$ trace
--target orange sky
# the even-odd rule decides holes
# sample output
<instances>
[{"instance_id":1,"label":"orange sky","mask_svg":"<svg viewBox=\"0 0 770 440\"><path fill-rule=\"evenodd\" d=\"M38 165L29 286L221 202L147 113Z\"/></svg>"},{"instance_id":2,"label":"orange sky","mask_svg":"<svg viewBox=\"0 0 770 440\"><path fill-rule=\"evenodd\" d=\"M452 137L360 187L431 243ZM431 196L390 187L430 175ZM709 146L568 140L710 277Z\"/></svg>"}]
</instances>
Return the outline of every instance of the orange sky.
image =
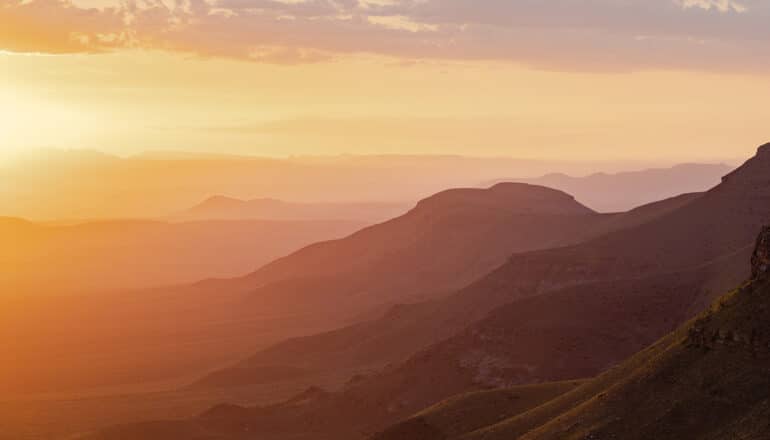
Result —
<instances>
[{"instance_id":1,"label":"orange sky","mask_svg":"<svg viewBox=\"0 0 770 440\"><path fill-rule=\"evenodd\" d=\"M109 0L0 0L0 156L40 147L85 148L125 154L157 149L267 155L363 153L443 153L577 159L723 160L747 156L768 137L770 78L766 70L769 7L766 2L715 0L635 0L627 2L569 0L546 6L534 1L404 0L242 0L130 1L118 9Z\"/></svg>"}]
</instances>

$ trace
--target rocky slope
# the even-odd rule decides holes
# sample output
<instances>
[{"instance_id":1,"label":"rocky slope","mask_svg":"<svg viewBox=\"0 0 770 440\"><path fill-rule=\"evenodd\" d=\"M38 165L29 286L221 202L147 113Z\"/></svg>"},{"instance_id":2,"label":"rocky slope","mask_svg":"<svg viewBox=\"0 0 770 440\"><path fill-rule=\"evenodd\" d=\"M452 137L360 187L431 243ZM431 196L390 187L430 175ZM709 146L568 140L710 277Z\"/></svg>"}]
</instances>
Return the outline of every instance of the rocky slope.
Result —
<instances>
[{"instance_id":1,"label":"rocky slope","mask_svg":"<svg viewBox=\"0 0 770 440\"><path fill-rule=\"evenodd\" d=\"M720 298L706 311L611 371L541 407L461 437L465 440L524 439L680 439L687 438L710 439L766 439L770 434L770 398L768 394L770 361L770 282L766 265L762 263L770 248L766 239L770 229L765 229L755 252L752 267L753 279L736 290Z\"/></svg>"}]
</instances>

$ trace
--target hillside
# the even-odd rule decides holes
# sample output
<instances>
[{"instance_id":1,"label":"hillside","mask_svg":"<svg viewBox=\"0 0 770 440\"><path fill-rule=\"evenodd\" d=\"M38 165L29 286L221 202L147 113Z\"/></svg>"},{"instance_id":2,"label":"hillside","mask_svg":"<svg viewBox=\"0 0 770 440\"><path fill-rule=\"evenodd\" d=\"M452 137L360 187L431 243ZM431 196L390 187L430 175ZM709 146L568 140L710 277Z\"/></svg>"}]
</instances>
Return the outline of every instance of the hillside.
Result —
<instances>
[{"instance_id":1,"label":"hillside","mask_svg":"<svg viewBox=\"0 0 770 440\"><path fill-rule=\"evenodd\" d=\"M170 217L175 220L237 220L250 219L273 220L351 220L370 223L374 223L384 221L402 214L408 210L407 206L399 204L377 203L297 203L268 198L245 200L223 196L212 196L191 208L175 214Z\"/></svg>"},{"instance_id":2,"label":"hillside","mask_svg":"<svg viewBox=\"0 0 770 440\"><path fill-rule=\"evenodd\" d=\"M543 188L514 184L483 190L456 190L438 194L401 217L362 230L343 239L318 243L268 265L251 275L234 279L210 280L193 285L113 295L66 296L55 303L26 301L17 296L3 308L4 325L10 329L8 345L16 358L25 361L2 366L0 388L26 392L137 386L145 383L182 385L286 338L343 326L379 311L378 306L425 297L436 297L467 283L505 261L510 252L553 246L582 233L604 219L563 193ZM163 231L192 228L198 222L173 224L151 222L153 242L142 242L138 233L125 243L120 256L94 253L93 270L111 282L133 281L132 273L147 267L169 274L163 247L174 235ZM204 247L208 240L193 240L194 236L187 237L182 244L168 247L176 261L197 258L191 247L201 246L204 261L227 263L239 254L225 247L227 243L257 251L267 249L266 238L234 228L242 222L224 222L217 232L216 247ZM128 233L134 229L100 224L92 227L76 226L62 228L83 233L98 229L101 238L110 237L110 231ZM85 374L84 365L99 366L98 373ZM260 371L275 371L284 365L260 366ZM58 370L47 368L50 358L56 358ZM139 244L147 255L128 252ZM82 280L93 283L101 278L95 276ZM78 248L62 246L57 249L74 251ZM314 372L301 367L287 370ZM125 256L132 264L119 264ZM76 243L95 243L81 238ZM59 259L74 264L72 257Z\"/></svg>"},{"instance_id":3,"label":"hillside","mask_svg":"<svg viewBox=\"0 0 770 440\"><path fill-rule=\"evenodd\" d=\"M612 370L541 407L465 436L462 440L527 439L583 439L587 438L658 439L766 439L770 434L770 397L766 391L770 385L767 372L770 367L770 281L767 270L770 252L770 229L766 229L758 242L754 260L752 281L716 301L709 309L648 348Z\"/></svg>"},{"instance_id":4,"label":"hillside","mask_svg":"<svg viewBox=\"0 0 770 440\"><path fill-rule=\"evenodd\" d=\"M419 202L416 207L402 216L362 230L343 239L315 244L265 266L248 276L231 282L232 288L250 288L253 307L279 311L305 309L319 314L332 313L338 316L355 315L372 308L403 302L414 302L437 297L463 287L502 264L512 253L559 246L587 233L606 219L578 203L568 194L546 188L521 184L501 184L488 189L457 189L442 192Z\"/></svg>"},{"instance_id":5,"label":"hillside","mask_svg":"<svg viewBox=\"0 0 770 440\"><path fill-rule=\"evenodd\" d=\"M674 328L725 287L749 276L745 262L755 241L750 230L770 216L768 201L770 146L762 146L754 158L716 188L673 211L639 227L613 233L579 246L513 256L505 266L478 282L439 302L402 308L397 315L415 330L431 331L469 320L465 331L416 354L404 362L351 384L345 389L296 406L266 409L222 410L229 421L213 430L229 439L235 427L245 427L267 439L302 438L356 439L370 435L450 396L493 387L588 376L607 369ZM472 317L494 302L501 303L510 302L474 324ZM150 439L157 426L144 425L131 427ZM698 215L718 206L724 215L719 217ZM431 318L431 324L420 327L414 317ZM675 239L676 233L684 234L689 247ZM209 425L205 418L195 421L194 426ZM164 433L173 440L176 428ZM589 259L573 259L581 255Z\"/></svg>"},{"instance_id":6,"label":"hillside","mask_svg":"<svg viewBox=\"0 0 770 440\"><path fill-rule=\"evenodd\" d=\"M312 370L347 369L367 372L389 363L399 363L420 350L458 333L500 306L529 297L570 288L559 295L570 295L570 301L588 308L586 313L602 313L601 297L621 308L627 298L613 294L630 290L635 301L645 302L644 294L658 295L660 303L646 310L653 314L660 312L658 324L646 326L632 335L636 344L618 344L593 360L594 364L584 370L594 374L610 362L616 361L638 349L640 343L649 343L703 307L719 292L746 277L745 265L739 264L741 256L749 252L755 231L770 217L770 145L760 147L757 154L722 183L706 193L683 195L620 214L603 216L581 238L583 242L571 246L515 254L502 266L444 299L423 303L396 307L384 316L349 328L289 341L259 353L231 369L231 374L247 379L244 369L271 366L299 367ZM550 310L545 304L559 301L560 296L547 296L532 302L525 320L508 319L523 326L522 331L531 334L526 325ZM693 294L685 300L666 297L667 283L681 275ZM544 376L542 380L570 379L582 370L575 368L572 375ZM612 328L590 330L611 335ZM602 322L589 314L589 322ZM593 288L605 293L593 296ZM552 310L571 310L557 305ZM566 326L558 332L574 331ZM582 337L588 334L577 332L574 337ZM445 398L446 394L439 393L436 398ZM466 347L473 349L476 341ZM714 216L713 211L725 214Z\"/></svg>"},{"instance_id":7,"label":"hillside","mask_svg":"<svg viewBox=\"0 0 770 440\"><path fill-rule=\"evenodd\" d=\"M423 440L569 439L680 439L687 438L710 439L765 439L770 433L768 421L767 369L769 365L766 310L770 285L766 276L770 252L770 230L766 229L757 247L752 282L717 300L711 308L622 363L596 378L539 406L522 411L501 408L506 419L468 431L452 432L457 420L445 419L430 424L432 430L428 433L414 421L420 420L420 413L387 429L372 439L391 440L417 434ZM496 402L495 394L476 393L481 402L467 401L461 395L448 401L459 402L456 411L473 414L473 409Z\"/></svg>"},{"instance_id":8,"label":"hillside","mask_svg":"<svg viewBox=\"0 0 770 440\"><path fill-rule=\"evenodd\" d=\"M444 440L457 437L480 429L535 408L581 385L582 381L572 381L521 386L462 394L443 401L373 436L371 440Z\"/></svg>"},{"instance_id":9,"label":"hillside","mask_svg":"<svg viewBox=\"0 0 770 440\"><path fill-rule=\"evenodd\" d=\"M548 174L538 178L497 180L504 181L519 182L545 186L564 191L573 195L582 203L600 212L622 212L680 194L705 191L717 185L722 177L731 171L734 167L724 164L682 164L667 168L656 168L611 174L607 173L597 173L582 177L576 177L559 173Z\"/></svg>"}]
</instances>

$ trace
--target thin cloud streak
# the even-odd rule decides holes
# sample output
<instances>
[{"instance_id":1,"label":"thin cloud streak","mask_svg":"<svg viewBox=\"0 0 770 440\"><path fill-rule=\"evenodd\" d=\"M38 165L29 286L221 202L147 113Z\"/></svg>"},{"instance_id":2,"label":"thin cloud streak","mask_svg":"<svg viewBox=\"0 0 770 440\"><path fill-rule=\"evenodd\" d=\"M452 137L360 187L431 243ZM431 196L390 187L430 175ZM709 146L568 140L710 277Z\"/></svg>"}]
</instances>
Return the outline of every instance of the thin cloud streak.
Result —
<instances>
[{"instance_id":1,"label":"thin cloud streak","mask_svg":"<svg viewBox=\"0 0 770 440\"><path fill-rule=\"evenodd\" d=\"M390 1L332 0L279 1L275 0L189 0L169 2L160 0L126 1L117 5L91 9L76 6L71 0L0 0L0 50L45 53L99 53L127 48L159 49L189 53L206 57L221 57L287 65L330 61L349 54L375 54L406 60L434 59L447 60L503 60L546 69L574 71L625 71L651 69L687 69L711 71L767 71L770 65L770 4L760 0L564 0L544 2L539 0L397 0Z\"/></svg>"}]
</instances>

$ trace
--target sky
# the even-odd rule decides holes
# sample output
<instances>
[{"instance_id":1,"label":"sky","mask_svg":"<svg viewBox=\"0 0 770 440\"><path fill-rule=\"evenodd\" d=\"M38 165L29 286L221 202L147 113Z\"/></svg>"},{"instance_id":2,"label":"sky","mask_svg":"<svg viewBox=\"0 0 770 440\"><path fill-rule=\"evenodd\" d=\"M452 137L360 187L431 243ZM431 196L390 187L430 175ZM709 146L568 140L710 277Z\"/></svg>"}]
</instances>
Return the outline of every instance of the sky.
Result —
<instances>
[{"instance_id":1,"label":"sky","mask_svg":"<svg viewBox=\"0 0 770 440\"><path fill-rule=\"evenodd\" d=\"M770 138L767 128L770 112L770 3L764 0L57 0L0 0L0 157L40 148L95 149L124 156L157 149L276 156L342 154L452 154L550 159L712 161L745 157Z\"/></svg>"}]
</instances>

